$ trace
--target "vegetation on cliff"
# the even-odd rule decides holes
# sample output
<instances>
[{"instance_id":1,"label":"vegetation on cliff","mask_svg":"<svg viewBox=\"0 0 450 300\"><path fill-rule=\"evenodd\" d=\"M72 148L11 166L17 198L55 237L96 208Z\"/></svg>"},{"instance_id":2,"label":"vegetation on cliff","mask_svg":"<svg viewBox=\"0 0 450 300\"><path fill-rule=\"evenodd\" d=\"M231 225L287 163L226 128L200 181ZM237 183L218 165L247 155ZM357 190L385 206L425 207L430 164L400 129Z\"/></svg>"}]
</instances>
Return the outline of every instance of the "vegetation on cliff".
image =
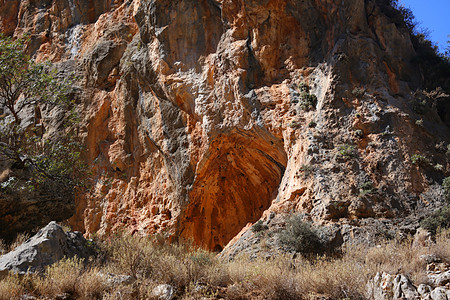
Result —
<instances>
[{"instance_id":1,"label":"vegetation on cliff","mask_svg":"<svg viewBox=\"0 0 450 300\"><path fill-rule=\"evenodd\" d=\"M57 77L56 72L49 63L35 63L25 52L26 39L13 39L9 37L0 36L0 106L4 111L0 126L0 159L11 167L2 174L0 192L13 192L20 188L38 189L50 181L56 182L70 190L84 182L85 168L80 157L83 147L77 140L73 131L76 120L76 114L71 109L71 103L68 97L70 91L73 78L69 77ZM62 118L62 132L53 136L48 136L41 115L41 109L58 109L68 112L66 117ZM25 110L34 111L34 118L23 124L24 119L29 117ZM27 179L26 185L22 185L18 181Z\"/></svg>"},{"instance_id":2,"label":"vegetation on cliff","mask_svg":"<svg viewBox=\"0 0 450 300\"><path fill-rule=\"evenodd\" d=\"M84 148L77 135L78 118L70 98L74 76L61 73L51 63L37 63L24 52L29 39L15 39L0 35L0 189L0 237L10 241L19 232L29 232L53 220L62 221L74 215L74 200L76 192L88 185L88 169L84 163L82 156Z\"/></svg>"}]
</instances>

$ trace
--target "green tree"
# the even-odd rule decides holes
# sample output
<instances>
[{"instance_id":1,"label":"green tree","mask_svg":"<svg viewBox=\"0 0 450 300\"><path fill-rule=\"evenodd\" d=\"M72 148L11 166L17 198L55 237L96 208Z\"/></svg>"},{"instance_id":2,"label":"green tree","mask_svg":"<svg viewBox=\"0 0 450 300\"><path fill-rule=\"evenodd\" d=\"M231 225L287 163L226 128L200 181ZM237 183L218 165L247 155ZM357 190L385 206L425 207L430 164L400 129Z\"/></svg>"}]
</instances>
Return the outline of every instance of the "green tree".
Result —
<instances>
[{"instance_id":1,"label":"green tree","mask_svg":"<svg viewBox=\"0 0 450 300\"><path fill-rule=\"evenodd\" d=\"M303 221L303 217L299 215L295 215L287 220L286 228L278 233L278 238L282 245L290 249L303 254L319 253L322 249L322 243L320 239L317 231L312 227L310 223Z\"/></svg>"},{"instance_id":2,"label":"green tree","mask_svg":"<svg viewBox=\"0 0 450 300\"><path fill-rule=\"evenodd\" d=\"M0 36L0 106L5 112L0 127L0 161L6 162L6 168L17 170L27 170L23 172L19 172L23 178L16 178L11 171L8 180L3 179L2 190L12 187L16 187L17 182L26 180L27 186L34 189L48 181L57 182L70 190L77 186L82 185L86 178L86 169L81 158L83 147L77 140L73 130L76 126L72 105L67 95L71 92L73 76L62 78L56 76L56 70L52 68L51 63L36 63L27 56L24 51L26 39L13 39L9 37ZM44 137L43 127L27 124L22 124L22 113L26 107L35 108L43 103L48 107L60 106L65 111L69 111L65 119L61 134L56 137Z\"/></svg>"},{"instance_id":3,"label":"green tree","mask_svg":"<svg viewBox=\"0 0 450 300\"><path fill-rule=\"evenodd\" d=\"M14 118L15 124L20 125L21 120L19 113L26 107L40 102L55 103L61 103L67 101L66 96L69 86L67 82L55 80L54 73L50 68L50 64L40 63L36 63L27 56L24 50L26 39L18 39L14 40L9 37L0 36L0 106L7 108Z\"/></svg>"}]
</instances>

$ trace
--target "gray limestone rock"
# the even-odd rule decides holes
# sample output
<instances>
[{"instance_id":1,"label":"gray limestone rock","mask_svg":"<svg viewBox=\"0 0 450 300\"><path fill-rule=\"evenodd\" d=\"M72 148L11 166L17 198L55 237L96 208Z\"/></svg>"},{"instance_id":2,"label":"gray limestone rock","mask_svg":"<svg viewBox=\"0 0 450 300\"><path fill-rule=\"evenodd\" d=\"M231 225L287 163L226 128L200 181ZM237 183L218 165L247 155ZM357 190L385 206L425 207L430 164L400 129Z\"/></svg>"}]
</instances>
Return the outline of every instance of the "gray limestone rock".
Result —
<instances>
[{"instance_id":1,"label":"gray limestone rock","mask_svg":"<svg viewBox=\"0 0 450 300\"><path fill-rule=\"evenodd\" d=\"M450 270L447 271L442 273L437 276L435 282L437 286L443 286L450 282Z\"/></svg>"},{"instance_id":2,"label":"gray limestone rock","mask_svg":"<svg viewBox=\"0 0 450 300\"><path fill-rule=\"evenodd\" d=\"M156 298L156 299L165 300L169 300L173 299L175 295L175 291L173 287L171 285L167 284L162 284L155 287L152 292L152 296Z\"/></svg>"},{"instance_id":3,"label":"gray limestone rock","mask_svg":"<svg viewBox=\"0 0 450 300\"><path fill-rule=\"evenodd\" d=\"M28 272L42 271L46 265L50 265L66 257L66 258L77 256L85 259L94 254L94 250L88 246L87 242L80 232L70 232L66 234L60 226L56 222L52 221L35 235L16 248L16 249L0 257L0 277L6 274L10 271L22 274Z\"/></svg>"},{"instance_id":4,"label":"gray limestone rock","mask_svg":"<svg viewBox=\"0 0 450 300\"><path fill-rule=\"evenodd\" d=\"M418 293L418 291L411 282L405 275L401 274L394 276L383 272L382 274L378 273L376 275L367 285L367 296L369 299L380 300L403 299L421 299L419 295L426 292L426 288L422 286Z\"/></svg>"},{"instance_id":5,"label":"gray limestone rock","mask_svg":"<svg viewBox=\"0 0 450 300\"><path fill-rule=\"evenodd\" d=\"M431 296L432 300L447 300L446 291L444 288L440 287L438 287L431 292Z\"/></svg>"},{"instance_id":6,"label":"gray limestone rock","mask_svg":"<svg viewBox=\"0 0 450 300\"><path fill-rule=\"evenodd\" d=\"M428 285L424 284L420 284L417 289L418 293L423 297L424 297L430 293L431 291L431 287Z\"/></svg>"}]
</instances>

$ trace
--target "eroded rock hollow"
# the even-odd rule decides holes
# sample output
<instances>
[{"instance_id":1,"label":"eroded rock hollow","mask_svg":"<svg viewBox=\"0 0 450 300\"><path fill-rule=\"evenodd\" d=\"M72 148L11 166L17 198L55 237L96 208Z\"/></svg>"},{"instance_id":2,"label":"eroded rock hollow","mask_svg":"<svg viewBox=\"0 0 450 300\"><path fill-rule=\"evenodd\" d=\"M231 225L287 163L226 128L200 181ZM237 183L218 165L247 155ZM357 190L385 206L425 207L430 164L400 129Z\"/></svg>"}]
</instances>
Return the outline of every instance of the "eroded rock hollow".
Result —
<instances>
[{"instance_id":1,"label":"eroded rock hollow","mask_svg":"<svg viewBox=\"0 0 450 300\"><path fill-rule=\"evenodd\" d=\"M189 203L180 220L180 235L185 238L192 239L197 243L209 249L219 251L248 223L257 221L276 198L279 184L283 175L287 160L282 143L272 136L249 136L248 132L242 131L219 136L211 145L207 155L199 166L193 189L189 195Z\"/></svg>"}]
</instances>

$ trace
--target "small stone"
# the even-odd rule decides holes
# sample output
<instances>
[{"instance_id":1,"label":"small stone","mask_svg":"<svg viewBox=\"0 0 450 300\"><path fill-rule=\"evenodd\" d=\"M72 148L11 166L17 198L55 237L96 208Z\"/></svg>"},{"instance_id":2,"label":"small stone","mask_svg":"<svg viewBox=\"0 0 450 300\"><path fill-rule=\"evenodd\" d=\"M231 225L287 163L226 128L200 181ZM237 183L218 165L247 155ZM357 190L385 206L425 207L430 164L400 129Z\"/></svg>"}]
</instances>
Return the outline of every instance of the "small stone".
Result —
<instances>
[{"instance_id":1,"label":"small stone","mask_svg":"<svg viewBox=\"0 0 450 300\"><path fill-rule=\"evenodd\" d=\"M152 290L152 296L158 299L163 300L170 300L174 298L175 294L174 288L171 285L167 284L163 284L159 285Z\"/></svg>"},{"instance_id":2,"label":"small stone","mask_svg":"<svg viewBox=\"0 0 450 300\"><path fill-rule=\"evenodd\" d=\"M393 287L394 287L393 282L393 276L389 274L383 272L382 274L378 273L376 275L373 279L369 281L366 288L367 292L367 297L370 299L392 299L394 294Z\"/></svg>"},{"instance_id":3,"label":"small stone","mask_svg":"<svg viewBox=\"0 0 450 300\"><path fill-rule=\"evenodd\" d=\"M422 296L424 296L429 293L431 292L431 287L428 285L424 284L420 284L417 289L418 293Z\"/></svg>"},{"instance_id":4,"label":"small stone","mask_svg":"<svg viewBox=\"0 0 450 300\"><path fill-rule=\"evenodd\" d=\"M447 300L446 290L444 288L440 287L439 287L435 289L431 292L431 299L434 300Z\"/></svg>"},{"instance_id":5,"label":"small stone","mask_svg":"<svg viewBox=\"0 0 450 300\"><path fill-rule=\"evenodd\" d=\"M62 293L64 294L56 295L54 299L57 300L68 300L72 298L70 294L66 293Z\"/></svg>"},{"instance_id":6,"label":"small stone","mask_svg":"<svg viewBox=\"0 0 450 300\"><path fill-rule=\"evenodd\" d=\"M435 280L436 286L443 286L450 282L450 270L449 270L445 272L440 274L436 277L436 282Z\"/></svg>"},{"instance_id":7,"label":"small stone","mask_svg":"<svg viewBox=\"0 0 450 300\"><path fill-rule=\"evenodd\" d=\"M108 286L113 287L119 285L124 285L133 283L135 280L132 276L126 275L118 275L111 273L104 274L100 273L99 276L105 279Z\"/></svg>"},{"instance_id":8,"label":"small stone","mask_svg":"<svg viewBox=\"0 0 450 300\"><path fill-rule=\"evenodd\" d=\"M20 298L20 300L36 300L37 298L31 295L30 295L24 294L26 295L22 295Z\"/></svg>"},{"instance_id":9,"label":"small stone","mask_svg":"<svg viewBox=\"0 0 450 300\"><path fill-rule=\"evenodd\" d=\"M201 294L205 294L208 290L208 287L204 285L200 284L196 284L193 290L193 292Z\"/></svg>"}]
</instances>

